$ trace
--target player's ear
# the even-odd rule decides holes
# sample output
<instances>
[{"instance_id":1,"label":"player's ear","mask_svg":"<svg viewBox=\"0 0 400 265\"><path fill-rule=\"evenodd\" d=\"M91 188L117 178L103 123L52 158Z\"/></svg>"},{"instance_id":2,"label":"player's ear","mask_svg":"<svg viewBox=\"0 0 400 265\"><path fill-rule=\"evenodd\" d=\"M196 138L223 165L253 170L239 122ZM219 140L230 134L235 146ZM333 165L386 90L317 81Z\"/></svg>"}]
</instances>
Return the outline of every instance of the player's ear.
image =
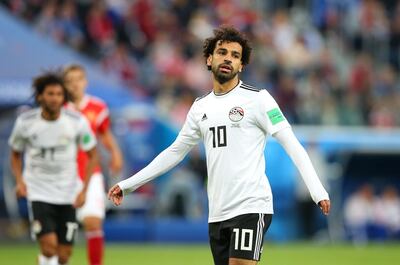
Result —
<instances>
[{"instance_id":1,"label":"player's ear","mask_svg":"<svg viewBox=\"0 0 400 265\"><path fill-rule=\"evenodd\" d=\"M83 81L84 84L83 85L84 93L86 91L88 84L88 80L86 76L84 74Z\"/></svg>"},{"instance_id":2,"label":"player's ear","mask_svg":"<svg viewBox=\"0 0 400 265\"><path fill-rule=\"evenodd\" d=\"M35 100L38 105L40 105L42 100L42 95L40 94L38 95L36 95Z\"/></svg>"},{"instance_id":3,"label":"player's ear","mask_svg":"<svg viewBox=\"0 0 400 265\"><path fill-rule=\"evenodd\" d=\"M211 67L212 63L212 55L210 54L207 59L206 62L207 66Z\"/></svg>"}]
</instances>

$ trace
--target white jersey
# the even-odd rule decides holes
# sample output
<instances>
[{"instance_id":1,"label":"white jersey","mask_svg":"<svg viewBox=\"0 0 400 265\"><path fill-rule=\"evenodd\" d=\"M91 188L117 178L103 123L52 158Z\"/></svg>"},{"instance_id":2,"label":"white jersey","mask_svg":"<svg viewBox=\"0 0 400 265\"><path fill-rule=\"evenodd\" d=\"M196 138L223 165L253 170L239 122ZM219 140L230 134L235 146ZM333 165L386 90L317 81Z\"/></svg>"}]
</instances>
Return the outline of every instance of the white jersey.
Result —
<instances>
[{"instance_id":1,"label":"white jersey","mask_svg":"<svg viewBox=\"0 0 400 265\"><path fill-rule=\"evenodd\" d=\"M271 188L265 173L265 160L264 153L267 135L271 135L282 129L290 127L272 96L265 90L261 90L240 82L234 89L223 95L216 95L212 92L206 96L195 101L189 112L187 120L180 133L178 139L189 145L195 145L201 138L204 142L207 160L208 176L209 222L215 222L229 219L242 214L253 213L273 213L273 204Z\"/></svg>"},{"instance_id":2,"label":"white jersey","mask_svg":"<svg viewBox=\"0 0 400 265\"><path fill-rule=\"evenodd\" d=\"M318 177L307 154L293 133L287 121L272 96L265 90L261 90L244 84L240 81L238 85L228 93L223 95L216 95L212 92L206 96L196 100L189 111L184 125L174 143L158 155L150 164L134 175L127 179L118 183L124 194L133 191L145 183L166 172L179 163L195 144L203 140L205 147L207 160L208 176L209 222L217 222L226 220L242 214L253 213L273 214L273 204L271 188L265 173L265 160L264 153L267 136L272 134L285 149L299 170L310 192L313 199L316 203L329 198Z\"/></svg>"},{"instance_id":3,"label":"white jersey","mask_svg":"<svg viewBox=\"0 0 400 265\"><path fill-rule=\"evenodd\" d=\"M13 150L20 152L24 152L24 164L23 177L26 183L28 200L33 201L40 201L55 204L72 204L76 198L79 179L77 173L77 164L76 160L78 145L84 150L91 150L96 144L96 140L91 130L87 121L82 115L77 112L62 109L59 119L53 121L49 121L42 118L41 114L42 110L38 108L21 114L17 119L11 135L9 139L9 144Z\"/></svg>"}]
</instances>

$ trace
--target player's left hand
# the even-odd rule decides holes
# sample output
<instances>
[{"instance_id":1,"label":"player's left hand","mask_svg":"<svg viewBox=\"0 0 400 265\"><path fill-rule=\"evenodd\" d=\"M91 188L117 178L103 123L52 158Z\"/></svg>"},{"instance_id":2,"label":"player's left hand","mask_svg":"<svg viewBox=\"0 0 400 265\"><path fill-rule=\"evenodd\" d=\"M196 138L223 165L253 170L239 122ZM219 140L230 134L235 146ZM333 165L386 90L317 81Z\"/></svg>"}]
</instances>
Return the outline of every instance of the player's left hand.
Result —
<instances>
[{"instance_id":1,"label":"player's left hand","mask_svg":"<svg viewBox=\"0 0 400 265\"><path fill-rule=\"evenodd\" d=\"M110 189L108 193L108 199L112 201L114 204L114 205L118 206L122 203L123 197L123 193L120 187L116 184L111 188Z\"/></svg>"},{"instance_id":2,"label":"player's left hand","mask_svg":"<svg viewBox=\"0 0 400 265\"><path fill-rule=\"evenodd\" d=\"M320 208L324 215L328 215L330 211L330 200L323 200L318 203L318 204Z\"/></svg>"},{"instance_id":3,"label":"player's left hand","mask_svg":"<svg viewBox=\"0 0 400 265\"><path fill-rule=\"evenodd\" d=\"M81 191L76 198L74 203L73 206L75 208L79 208L83 206L85 202L86 197L86 193L83 191Z\"/></svg>"}]
</instances>

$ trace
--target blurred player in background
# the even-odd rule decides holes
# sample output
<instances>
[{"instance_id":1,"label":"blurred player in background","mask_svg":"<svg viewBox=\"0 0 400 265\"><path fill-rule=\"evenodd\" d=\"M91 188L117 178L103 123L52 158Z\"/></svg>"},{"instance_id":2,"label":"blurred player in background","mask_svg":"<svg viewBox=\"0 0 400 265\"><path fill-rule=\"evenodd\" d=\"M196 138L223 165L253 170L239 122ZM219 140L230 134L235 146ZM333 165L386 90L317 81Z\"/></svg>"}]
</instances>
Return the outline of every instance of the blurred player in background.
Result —
<instances>
[{"instance_id":1,"label":"blurred player in background","mask_svg":"<svg viewBox=\"0 0 400 265\"><path fill-rule=\"evenodd\" d=\"M40 107L28 111L18 116L9 140L11 148L11 168L16 180L16 192L18 197L27 197L29 205L29 212L31 224L32 235L37 238L40 248L40 254L38 258L38 265L50 265L67 264L72 251L75 232L78 227L76 220L75 208L81 207L84 203L90 177L97 162L96 141L87 121L82 115L77 112L61 108L67 100L67 92L64 86L61 76L56 73L50 72L37 77L33 83L35 100ZM83 186L82 190L78 180L76 159L78 147L88 156L88 162L85 169ZM24 166L22 156L24 152Z\"/></svg>"},{"instance_id":2,"label":"blurred player in background","mask_svg":"<svg viewBox=\"0 0 400 265\"><path fill-rule=\"evenodd\" d=\"M265 161L264 152L267 136L272 134L284 148L294 162L307 186L315 203L318 204L324 214L328 214L330 210L330 203L328 194L322 185L306 152L293 133L289 124L275 101L267 90L257 88L244 83L239 78L239 73L249 61L251 50L248 40L233 27L222 27L215 30L213 37L206 39L203 48L203 53L208 68L212 73L213 91L195 101L190 109L185 122L175 142L160 154L146 167L128 179L120 182L110 189L108 196L117 205L121 204L124 195L167 171L179 163L191 149L195 145L202 139L206 150L208 173L209 225L209 235L212 254L216 265L256 265L261 255L264 235L271 222L273 211L273 202L271 188L265 173Z\"/></svg>"},{"instance_id":3,"label":"blurred player in background","mask_svg":"<svg viewBox=\"0 0 400 265\"><path fill-rule=\"evenodd\" d=\"M64 80L72 101L67 104L67 108L75 109L82 113L88 120L92 130L97 138L110 153L110 173L113 177L120 173L123 162L122 155L110 128L110 120L108 106L100 99L85 93L88 83L85 70L82 66L74 64L64 67ZM103 220L105 216L105 190L104 179L99 165L97 165L94 173L89 184L86 202L84 206L78 210L78 220L83 224L86 234L89 265L95 265L103 264L104 249ZM79 176L83 176L83 169L87 162L87 157L85 153L80 151L78 155Z\"/></svg>"}]
</instances>

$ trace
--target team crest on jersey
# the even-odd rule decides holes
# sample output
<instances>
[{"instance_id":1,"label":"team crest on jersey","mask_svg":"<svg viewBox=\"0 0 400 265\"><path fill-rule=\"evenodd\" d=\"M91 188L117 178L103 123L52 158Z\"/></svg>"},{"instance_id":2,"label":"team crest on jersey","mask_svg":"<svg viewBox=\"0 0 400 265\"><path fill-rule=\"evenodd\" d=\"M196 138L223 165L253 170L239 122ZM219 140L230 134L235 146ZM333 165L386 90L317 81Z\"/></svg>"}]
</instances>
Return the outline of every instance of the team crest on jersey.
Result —
<instances>
[{"instance_id":1,"label":"team crest on jersey","mask_svg":"<svg viewBox=\"0 0 400 265\"><path fill-rule=\"evenodd\" d=\"M243 119L244 115L244 112L242 108L240 107L236 107L232 108L229 112L229 119L234 122L237 122Z\"/></svg>"}]
</instances>

